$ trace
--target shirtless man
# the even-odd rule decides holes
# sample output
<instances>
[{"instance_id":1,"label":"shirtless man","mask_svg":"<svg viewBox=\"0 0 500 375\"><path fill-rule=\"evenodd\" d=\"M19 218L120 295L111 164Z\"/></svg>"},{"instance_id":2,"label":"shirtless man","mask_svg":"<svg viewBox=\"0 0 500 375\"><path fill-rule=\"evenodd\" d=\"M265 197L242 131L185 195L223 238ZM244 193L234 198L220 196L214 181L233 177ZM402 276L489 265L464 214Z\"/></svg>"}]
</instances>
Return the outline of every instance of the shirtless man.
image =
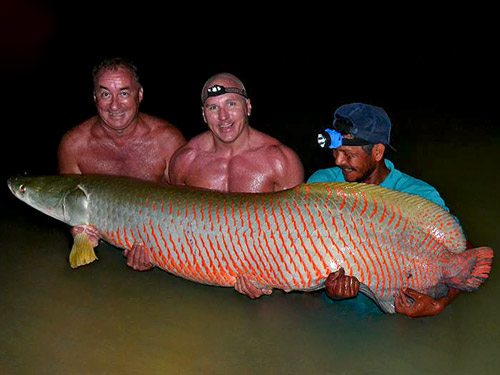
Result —
<instances>
[{"instance_id":1,"label":"shirtless man","mask_svg":"<svg viewBox=\"0 0 500 375\"><path fill-rule=\"evenodd\" d=\"M302 164L295 152L275 139L251 127L249 122L252 106L242 82L232 74L220 73L208 79L203 87L201 96L202 104L202 116L209 130L195 137L173 155L169 170L170 182L173 184L193 186L221 191L236 192L272 192L291 188L303 182L304 172ZM253 298L266 294L270 294L272 290L255 285L251 279L241 274L235 285L236 290Z\"/></svg>"},{"instance_id":2,"label":"shirtless man","mask_svg":"<svg viewBox=\"0 0 500 375\"><path fill-rule=\"evenodd\" d=\"M209 130L195 137L176 152L172 158L169 173L172 184L195 186L221 191L240 192L272 192L291 188L303 182L304 174L302 164L296 153L275 139L249 126L249 118L252 108L251 102L241 81L236 77L227 73L221 73L210 78L205 84L202 91L202 116Z\"/></svg>"},{"instance_id":3,"label":"shirtless man","mask_svg":"<svg viewBox=\"0 0 500 375\"><path fill-rule=\"evenodd\" d=\"M168 182L168 169L171 156L180 147L185 144L185 139L179 130L165 120L139 112L139 106L143 98L144 91L139 81L136 67L129 61L119 58L101 61L93 70L94 91L93 95L97 110L97 114L69 131L64 135L60 143L58 153L58 168L60 174L98 174L128 176L156 182ZM144 251L136 251L141 244L137 244L131 251L124 251L128 265L137 270L150 269L144 257ZM85 226L72 228L73 235L83 232L87 233L93 245L97 246L99 237L92 227Z\"/></svg>"}]
</instances>

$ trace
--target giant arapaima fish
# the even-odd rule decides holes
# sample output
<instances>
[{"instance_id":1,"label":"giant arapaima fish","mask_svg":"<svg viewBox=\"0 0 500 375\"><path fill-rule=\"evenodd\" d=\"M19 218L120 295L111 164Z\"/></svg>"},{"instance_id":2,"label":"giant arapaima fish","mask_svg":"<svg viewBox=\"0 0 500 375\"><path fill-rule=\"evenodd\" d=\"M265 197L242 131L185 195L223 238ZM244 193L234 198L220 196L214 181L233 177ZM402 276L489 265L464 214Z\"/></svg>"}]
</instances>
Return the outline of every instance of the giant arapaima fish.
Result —
<instances>
[{"instance_id":1,"label":"giant arapaima fish","mask_svg":"<svg viewBox=\"0 0 500 375\"><path fill-rule=\"evenodd\" d=\"M394 298L401 288L405 286L438 298L449 286L465 291L475 290L488 278L494 251L487 247L466 250L466 239L460 226L454 217L437 205L423 198L370 185L351 183L332 183L304 184L288 190L274 193L223 193L191 188L166 186L129 178L104 176L71 176L15 177L7 181L11 191L21 200L44 213L73 226L92 225L98 230L102 239L117 247L130 249L137 240L144 244L154 265L168 272L199 283L233 287L238 276L245 273L261 287L308 291L322 288L328 275L343 267L347 275L355 275L361 283L361 291L370 297L386 312L394 313ZM70 259L73 268L97 259L86 235L76 235Z\"/></svg>"}]
</instances>

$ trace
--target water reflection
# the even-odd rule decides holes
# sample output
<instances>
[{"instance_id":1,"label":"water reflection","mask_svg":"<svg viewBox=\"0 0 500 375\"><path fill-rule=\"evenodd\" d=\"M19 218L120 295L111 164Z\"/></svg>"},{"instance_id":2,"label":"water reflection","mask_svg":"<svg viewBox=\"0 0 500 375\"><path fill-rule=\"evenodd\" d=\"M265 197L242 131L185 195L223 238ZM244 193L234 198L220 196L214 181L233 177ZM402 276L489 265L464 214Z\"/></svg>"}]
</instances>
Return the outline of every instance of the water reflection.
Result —
<instances>
[{"instance_id":1,"label":"water reflection","mask_svg":"<svg viewBox=\"0 0 500 375\"><path fill-rule=\"evenodd\" d=\"M397 315L368 315L341 304L328 303L320 297L297 293L274 292L272 296L252 301L230 289L205 286L177 278L159 270L141 273L128 269L119 251L105 243L98 250L99 262L72 271L67 263L70 241L67 227L9 198L2 215L0 244L2 260L0 264L1 302L0 374L44 373L57 374L326 374L441 374L492 373L500 366L500 328L497 323L499 283L495 264L489 281L477 293L463 294L439 316L427 319L413 320ZM431 143L420 142L417 135L400 141L396 158L401 168L437 185L452 210L460 219L473 243L499 249L499 200L494 196L499 190L497 145L500 139L496 133L480 140L470 139L457 150L460 139Z\"/></svg>"}]
</instances>

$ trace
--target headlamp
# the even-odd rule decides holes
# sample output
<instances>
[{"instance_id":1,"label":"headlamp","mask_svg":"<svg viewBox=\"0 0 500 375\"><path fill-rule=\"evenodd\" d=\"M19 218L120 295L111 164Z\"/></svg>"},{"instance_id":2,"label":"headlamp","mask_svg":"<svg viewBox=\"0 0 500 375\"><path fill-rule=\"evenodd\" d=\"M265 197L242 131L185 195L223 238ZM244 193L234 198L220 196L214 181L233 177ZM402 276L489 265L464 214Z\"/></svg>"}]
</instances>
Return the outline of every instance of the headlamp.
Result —
<instances>
[{"instance_id":1,"label":"headlamp","mask_svg":"<svg viewBox=\"0 0 500 375\"><path fill-rule=\"evenodd\" d=\"M216 84L206 89L206 90L203 94L203 103L205 102L208 97L213 97L221 95L228 93L236 93L246 98L248 98L246 91L243 89L238 88L234 87L227 87L220 85Z\"/></svg>"},{"instance_id":2,"label":"headlamp","mask_svg":"<svg viewBox=\"0 0 500 375\"><path fill-rule=\"evenodd\" d=\"M325 148L334 149L339 147L342 146L342 137L341 133L340 133L335 130L326 128L324 132L318 134L317 139L317 141L320 147Z\"/></svg>"}]
</instances>

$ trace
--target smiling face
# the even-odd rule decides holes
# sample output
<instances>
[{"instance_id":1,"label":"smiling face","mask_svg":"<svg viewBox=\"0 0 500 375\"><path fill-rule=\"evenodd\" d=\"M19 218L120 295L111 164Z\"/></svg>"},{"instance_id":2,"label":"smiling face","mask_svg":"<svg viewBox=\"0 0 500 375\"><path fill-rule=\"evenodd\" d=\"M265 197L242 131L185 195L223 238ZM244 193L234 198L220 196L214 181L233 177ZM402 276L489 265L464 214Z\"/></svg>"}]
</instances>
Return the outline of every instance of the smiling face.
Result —
<instances>
[{"instance_id":1,"label":"smiling face","mask_svg":"<svg viewBox=\"0 0 500 375\"><path fill-rule=\"evenodd\" d=\"M203 119L217 139L225 143L231 143L237 140L240 135L248 125L248 117L251 112L251 105L250 100L237 93L228 93L217 96L208 97L205 102L202 108ZM228 76L218 76L207 85L207 88L217 84L226 87L233 87L243 89L242 85L234 79Z\"/></svg>"},{"instance_id":2,"label":"smiling face","mask_svg":"<svg viewBox=\"0 0 500 375\"><path fill-rule=\"evenodd\" d=\"M344 177L347 182L370 182L371 179L376 169L378 161L382 159L377 157L373 148L370 152L366 152L361 146L342 146L333 150L333 156L335 160L335 164L341 169Z\"/></svg>"},{"instance_id":3,"label":"smiling face","mask_svg":"<svg viewBox=\"0 0 500 375\"><path fill-rule=\"evenodd\" d=\"M139 105L143 97L143 90L135 78L133 73L129 70L125 68L120 67L114 70L103 69L96 78L94 84L94 99L99 117L107 128L120 133L129 127L137 117L139 112Z\"/></svg>"}]
</instances>

